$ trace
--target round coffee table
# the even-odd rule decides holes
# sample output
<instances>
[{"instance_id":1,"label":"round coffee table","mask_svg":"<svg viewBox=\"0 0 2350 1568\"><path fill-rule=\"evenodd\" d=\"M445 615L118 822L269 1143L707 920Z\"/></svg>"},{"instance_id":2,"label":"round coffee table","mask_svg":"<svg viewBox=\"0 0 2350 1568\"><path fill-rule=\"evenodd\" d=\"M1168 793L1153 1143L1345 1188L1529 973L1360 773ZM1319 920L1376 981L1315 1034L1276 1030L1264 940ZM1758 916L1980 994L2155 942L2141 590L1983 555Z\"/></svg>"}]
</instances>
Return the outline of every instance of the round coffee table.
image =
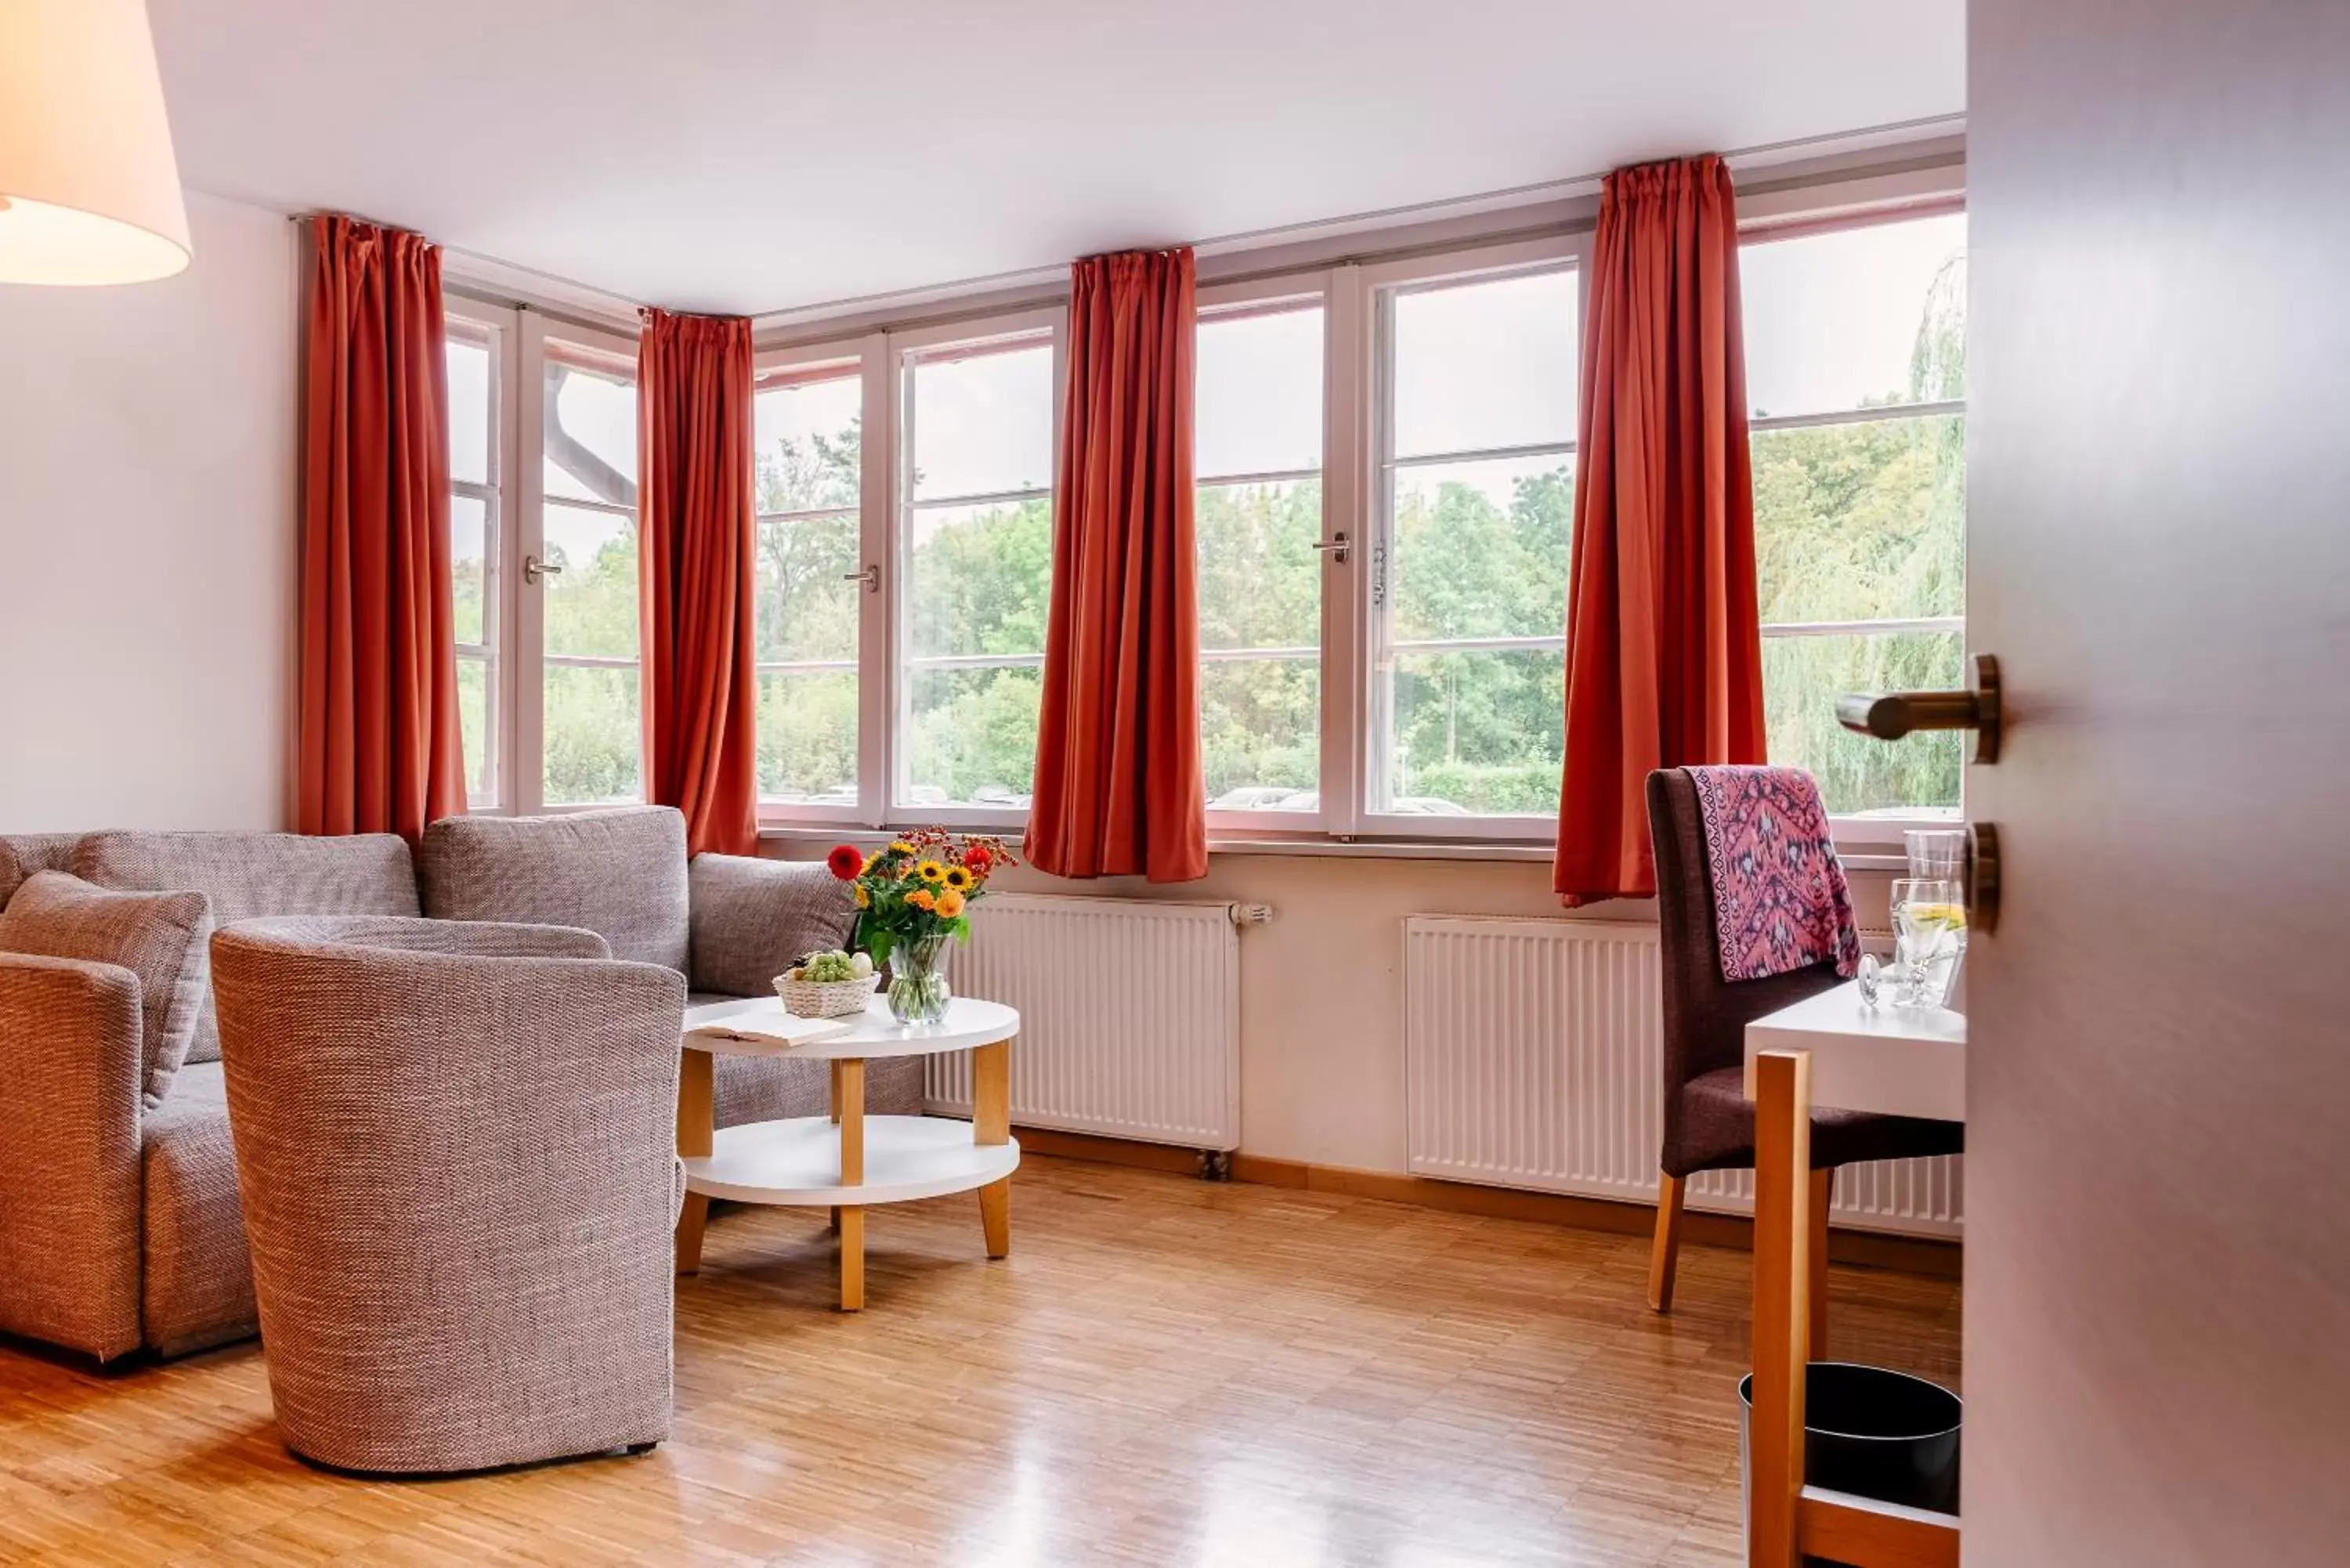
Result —
<instances>
[{"instance_id":1,"label":"round coffee table","mask_svg":"<svg viewBox=\"0 0 2350 1568\"><path fill-rule=\"evenodd\" d=\"M784 1017L779 1001L710 1004L688 1011L682 1048L677 1137L689 1192L675 1240L678 1272L697 1272L709 1199L715 1198L755 1203L829 1209L840 1237L840 1307L854 1312L864 1305L864 1219L866 1207L978 1189L986 1256L1000 1259L1009 1251L1009 1179L1021 1153L1009 1130L1009 1051L1020 1021L1014 1009L987 1001L955 997L941 1023L900 1025L878 996L845 1032L795 1046L712 1033L727 1025ZM831 1114L713 1128L713 1054L796 1057L831 1063ZM868 1060L972 1050L973 1119L864 1115L865 1064Z\"/></svg>"}]
</instances>

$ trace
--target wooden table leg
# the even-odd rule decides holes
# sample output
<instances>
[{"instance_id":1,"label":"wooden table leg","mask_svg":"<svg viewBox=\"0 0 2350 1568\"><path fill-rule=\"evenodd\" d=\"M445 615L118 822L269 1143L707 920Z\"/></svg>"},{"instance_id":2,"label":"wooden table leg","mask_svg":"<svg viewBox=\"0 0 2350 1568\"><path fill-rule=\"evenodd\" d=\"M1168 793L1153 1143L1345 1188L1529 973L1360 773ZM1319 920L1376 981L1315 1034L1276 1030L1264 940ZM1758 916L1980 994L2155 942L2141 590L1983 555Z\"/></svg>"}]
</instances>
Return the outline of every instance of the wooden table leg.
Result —
<instances>
[{"instance_id":1,"label":"wooden table leg","mask_svg":"<svg viewBox=\"0 0 2350 1568\"><path fill-rule=\"evenodd\" d=\"M1812 1171L1808 1210L1807 1293L1809 1304L1807 1343L1807 1359L1814 1362L1828 1359L1827 1303L1827 1241L1835 1172L1833 1168Z\"/></svg>"},{"instance_id":2,"label":"wooden table leg","mask_svg":"<svg viewBox=\"0 0 2350 1568\"><path fill-rule=\"evenodd\" d=\"M681 1158L707 1158L712 1151L714 1137L713 1055L706 1051L685 1049L681 1051L677 1121L677 1147ZM674 1268L680 1275L698 1272L709 1201L707 1196L689 1191L685 1196L674 1240Z\"/></svg>"},{"instance_id":3,"label":"wooden table leg","mask_svg":"<svg viewBox=\"0 0 2350 1568\"><path fill-rule=\"evenodd\" d=\"M836 1111L840 1128L840 1184L845 1187L861 1186L864 1175L865 1111L865 1062L859 1058L835 1062ZM843 1205L835 1210L840 1239L840 1308L845 1312L860 1311L865 1303L864 1206Z\"/></svg>"},{"instance_id":4,"label":"wooden table leg","mask_svg":"<svg viewBox=\"0 0 2350 1568\"><path fill-rule=\"evenodd\" d=\"M841 1060L835 1059L828 1062L829 1075L828 1106L830 1119L835 1124L839 1124L841 1113ZM828 1213L828 1229L838 1232L841 1222L841 1208L836 1205L830 1208Z\"/></svg>"},{"instance_id":5,"label":"wooden table leg","mask_svg":"<svg viewBox=\"0 0 2350 1568\"><path fill-rule=\"evenodd\" d=\"M1798 1497L1803 1487L1805 1379L1810 1316L1811 1184L1809 1180L1810 1055L1808 1052L1760 1052L1752 1058L1756 1140L1752 1344L1753 1383L1749 1451L1748 1563L1751 1568L1795 1568Z\"/></svg>"},{"instance_id":6,"label":"wooden table leg","mask_svg":"<svg viewBox=\"0 0 2350 1568\"><path fill-rule=\"evenodd\" d=\"M1009 1141L1010 1040L973 1049L972 1066L973 1091L973 1143L979 1146L1001 1145ZM986 1255L998 1260L1009 1254L1009 1177L980 1188L980 1201Z\"/></svg>"}]
</instances>

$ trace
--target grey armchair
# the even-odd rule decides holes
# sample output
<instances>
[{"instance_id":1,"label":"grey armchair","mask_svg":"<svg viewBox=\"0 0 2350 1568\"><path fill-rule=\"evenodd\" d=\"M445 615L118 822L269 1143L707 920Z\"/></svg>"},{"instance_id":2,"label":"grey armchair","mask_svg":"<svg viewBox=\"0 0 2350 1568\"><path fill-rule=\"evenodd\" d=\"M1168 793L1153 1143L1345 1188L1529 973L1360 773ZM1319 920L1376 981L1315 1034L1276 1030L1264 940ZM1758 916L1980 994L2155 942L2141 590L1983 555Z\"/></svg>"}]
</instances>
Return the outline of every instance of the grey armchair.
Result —
<instances>
[{"instance_id":1,"label":"grey armchair","mask_svg":"<svg viewBox=\"0 0 2350 1568\"><path fill-rule=\"evenodd\" d=\"M461 1471L650 1446L667 1435L671 1409L671 1231L681 1189L672 1130L684 979L656 964L615 961L594 932L554 927L359 916L250 921L214 935L213 971L231 1123L268 1375L283 1438L301 1457L341 1470L409 1474Z\"/></svg>"}]
</instances>

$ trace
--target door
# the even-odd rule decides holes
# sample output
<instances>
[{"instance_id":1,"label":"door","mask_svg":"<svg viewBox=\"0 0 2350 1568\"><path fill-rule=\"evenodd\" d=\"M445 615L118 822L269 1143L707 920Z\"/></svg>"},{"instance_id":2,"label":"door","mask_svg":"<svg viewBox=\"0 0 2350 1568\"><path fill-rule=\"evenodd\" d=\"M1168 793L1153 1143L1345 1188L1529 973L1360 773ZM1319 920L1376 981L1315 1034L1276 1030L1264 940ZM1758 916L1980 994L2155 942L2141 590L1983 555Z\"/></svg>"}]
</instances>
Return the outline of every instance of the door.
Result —
<instances>
[{"instance_id":1,"label":"door","mask_svg":"<svg viewBox=\"0 0 2350 1568\"><path fill-rule=\"evenodd\" d=\"M1999 763L1970 771L1968 812L2002 828L2006 890L1999 929L1971 952L1965 1365L1964 1561L1989 1568L2338 1564L2350 1560L2350 4L2321 0L1970 0L1970 637L2002 660L2011 726Z\"/></svg>"}]
</instances>

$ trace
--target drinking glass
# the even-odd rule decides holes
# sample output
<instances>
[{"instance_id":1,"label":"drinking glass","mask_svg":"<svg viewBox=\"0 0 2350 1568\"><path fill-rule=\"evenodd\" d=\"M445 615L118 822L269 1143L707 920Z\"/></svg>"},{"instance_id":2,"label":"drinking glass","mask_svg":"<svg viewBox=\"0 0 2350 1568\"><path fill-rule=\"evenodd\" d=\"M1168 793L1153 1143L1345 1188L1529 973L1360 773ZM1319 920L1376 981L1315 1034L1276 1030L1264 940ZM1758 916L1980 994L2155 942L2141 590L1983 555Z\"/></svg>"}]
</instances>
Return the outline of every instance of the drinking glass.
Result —
<instances>
[{"instance_id":1,"label":"drinking glass","mask_svg":"<svg viewBox=\"0 0 2350 1568\"><path fill-rule=\"evenodd\" d=\"M1965 857L1965 831L1959 829L1920 829L1905 831L1904 836L1909 878L1960 881Z\"/></svg>"},{"instance_id":2,"label":"drinking glass","mask_svg":"<svg viewBox=\"0 0 2350 1568\"><path fill-rule=\"evenodd\" d=\"M1965 927L1965 914L1957 881L1946 878L1900 878L1893 882L1891 904L1897 944L1894 1002L1902 1006L1939 1006L1947 993Z\"/></svg>"}]
</instances>

